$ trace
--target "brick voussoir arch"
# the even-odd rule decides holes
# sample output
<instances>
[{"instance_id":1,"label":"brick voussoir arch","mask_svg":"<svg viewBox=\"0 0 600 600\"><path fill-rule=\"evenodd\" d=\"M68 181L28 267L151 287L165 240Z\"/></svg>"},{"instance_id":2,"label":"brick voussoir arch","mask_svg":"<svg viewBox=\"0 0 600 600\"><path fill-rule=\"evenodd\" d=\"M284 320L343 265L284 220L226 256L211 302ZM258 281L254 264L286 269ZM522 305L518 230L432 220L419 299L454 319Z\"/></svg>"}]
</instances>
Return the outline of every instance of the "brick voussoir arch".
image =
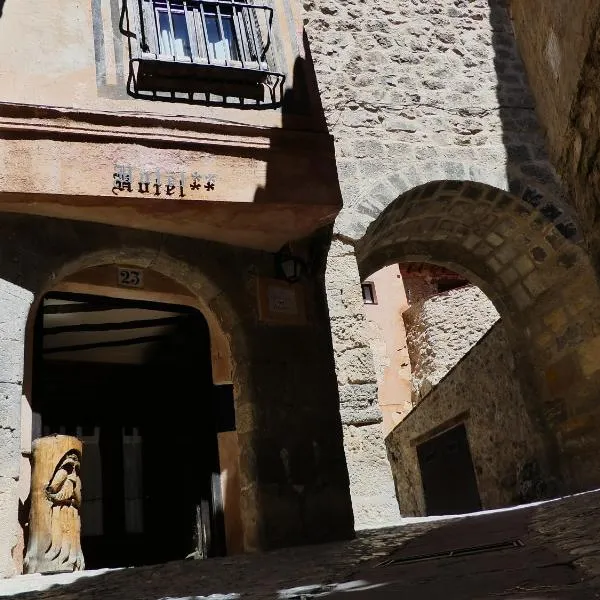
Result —
<instances>
[{"instance_id":1,"label":"brick voussoir arch","mask_svg":"<svg viewBox=\"0 0 600 600\"><path fill-rule=\"evenodd\" d=\"M356 245L356 254L361 276L365 277L387 265L399 262L424 261L448 267L466 276L489 296L503 318L514 352L523 395L533 418L546 440L551 469L562 478L568 491L580 490L600 484L600 466L595 458L600 449L600 291L588 256L582 246L577 231L558 228L553 220L524 200L485 184L457 181L435 181L410 190L391 203L368 228Z\"/></svg>"}]
</instances>

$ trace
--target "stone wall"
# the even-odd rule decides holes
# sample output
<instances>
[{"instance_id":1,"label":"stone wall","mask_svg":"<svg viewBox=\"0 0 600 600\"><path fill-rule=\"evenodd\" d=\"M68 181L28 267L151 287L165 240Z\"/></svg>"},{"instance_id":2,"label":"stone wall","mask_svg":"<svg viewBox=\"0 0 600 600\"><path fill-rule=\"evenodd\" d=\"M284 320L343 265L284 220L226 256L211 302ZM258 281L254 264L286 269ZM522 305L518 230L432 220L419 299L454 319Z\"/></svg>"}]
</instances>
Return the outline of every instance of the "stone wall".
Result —
<instances>
[{"instance_id":1,"label":"stone wall","mask_svg":"<svg viewBox=\"0 0 600 600\"><path fill-rule=\"evenodd\" d=\"M387 455L382 430L382 423L360 425L344 424L344 447L350 482L350 488L355 530L371 529L399 524L400 514L391 468Z\"/></svg>"},{"instance_id":2,"label":"stone wall","mask_svg":"<svg viewBox=\"0 0 600 600\"><path fill-rule=\"evenodd\" d=\"M491 301L476 286L464 286L413 304L403 315L406 326L408 350L411 358L412 372L412 392L413 402L417 402L431 391L498 320L499 315Z\"/></svg>"},{"instance_id":3,"label":"stone wall","mask_svg":"<svg viewBox=\"0 0 600 600\"><path fill-rule=\"evenodd\" d=\"M0 279L0 308L2 316L0 320L0 512L0 577L13 575L20 560L13 562L12 554L24 551L20 539L16 516L19 509L19 485L21 461L21 402L23 378L24 356L23 342L30 308L34 298L31 292L17 284Z\"/></svg>"},{"instance_id":4,"label":"stone wall","mask_svg":"<svg viewBox=\"0 0 600 600\"><path fill-rule=\"evenodd\" d=\"M575 3L567 3L562 0L510 0L510 9L515 34L535 99L537 112L546 135L550 156L554 163L559 162L566 149L566 133L570 126L570 116L572 105L576 101L584 64L592 43L600 14L600 0L579 0Z\"/></svg>"},{"instance_id":5,"label":"stone wall","mask_svg":"<svg viewBox=\"0 0 600 600\"><path fill-rule=\"evenodd\" d=\"M373 359L370 349L370 328L364 312L357 264L353 246L338 239L332 242L328 258L326 276L326 287L340 399L340 408L343 424L364 425L381 422L381 413L377 401L377 381Z\"/></svg>"},{"instance_id":6,"label":"stone wall","mask_svg":"<svg viewBox=\"0 0 600 600\"><path fill-rule=\"evenodd\" d=\"M596 226L600 188L600 178L597 167L600 137L596 122L597 108L600 104L600 70L597 59L600 48L600 0L583 0L570 4L560 0L510 0L515 32L535 97L538 113L545 130L550 156L568 187L569 199L578 211L597 271L600 269L600 232Z\"/></svg>"},{"instance_id":7,"label":"stone wall","mask_svg":"<svg viewBox=\"0 0 600 600\"><path fill-rule=\"evenodd\" d=\"M20 413L23 378L31 379L30 365L24 366L23 357L33 341L25 329L32 303L64 278L90 266L123 264L151 269L183 286L195 297L203 314L222 329L232 355L236 426L240 450L241 509L246 550L325 541L352 536L352 516L342 439L342 431L324 286L324 266L329 230L298 243L298 252L313 246L312 276L303 280L308 326L269 326L257 319L256 279L261 276L273 277L273 254L203 241L88 223L17 215L1 215L2 254L0 264L0 367L2 371L0 414L0 575L10 575L15 569L10 552L19 548L18 497L19 464L21 447Z\"/></svg>"},{"instance_id":8,"label":"stone wall","mask_svg":"<svg viewBox=\"0 0 600 600\"><path fill-rule=\"evenodd\" d=\"M596 484L600 475L595 457L598 448L597 369L586 358L598 344L591 323L598 287L584 251L574 209L567 203L561 182L549 160L523 63L519 54L505 0L369 0L304 0L304 17L327 121L334 138L344 205L333 230L343 246L355 245L362 278L391 263L433 262L463 275L485 292L501 310L517 361L518 373L530 415L545 438L549 458L555 472L563 473L567 488L576 491ZM362 394L376 381L361 322L349 327L358 311L354 306L345 313L337 295L343 286L352 286L347 276L339 286L333 271L327 282L329 306L336 306L336 321L348 323L341 331L333 331L335 348L344 347L341 369L345 370L350 356L360 380L356 385L342 381L343 394L364 412L370 401ZM354 284L357 295L360 278L355 272Z\"/></svg>"},{"instance_id":9,"label":"stone wall","mask_svg":"<svg viewBox=\"0 0 600 600\"><path fill-rule=\"evenodd\" d=\"M465 421L483 509L489 509L507 506L523 500L531 500L531 482L527 479L535 469L528 469L527 462L543 464L542 442L527 415L515 373L515 364L502 322L500 320L471 350L386 439L389 454L402 516L425 515L425 504L417 456L416 445L452 426L460 422Z\"/></svg>"},{"instance_id":10,"label":"stone wall","mask_svg":"<svg viewBox=\"0 0 600 600\"><path fill-rule=\"evenodd\" d=\"M524 70L512 32L512 28L504 0L418 0L397 2L393 0L304 0L305 21L327 121L335 139L344 208L337 221L336 232L353 239L360 238L371 221L399 195L423 183L436 180L470 180L485 183L521 195L530 187L543 196L545 203L561 200L560 184L547 157ZM570 216L562 212L557 218L569 220Z\"/></svg>"}]
</instances>

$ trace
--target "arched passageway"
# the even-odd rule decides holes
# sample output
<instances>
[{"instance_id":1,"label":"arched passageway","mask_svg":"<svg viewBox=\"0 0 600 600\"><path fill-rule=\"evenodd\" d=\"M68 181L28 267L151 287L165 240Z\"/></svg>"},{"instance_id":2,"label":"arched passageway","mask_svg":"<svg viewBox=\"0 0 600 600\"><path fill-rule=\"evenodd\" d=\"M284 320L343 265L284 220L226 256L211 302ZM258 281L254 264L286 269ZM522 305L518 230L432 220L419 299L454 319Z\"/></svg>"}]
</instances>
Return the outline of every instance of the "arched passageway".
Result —
<instances>
[{"instance_id":1,"label":"arched passageway","mask_svg":"<svg viewBox=\"0 0 600 600\"><path fill-rule=\"evenodd\" d=\"M31 382L35 317L43 297L50 292L81 293L131 299L140 293L153 292L137 299L194 307L204 315L210 334L213 383L232 385L235 411L235 432L239 453L231 459L238 462L240 526L243 551L249 551L310 542L318 542L352 535L352 519L348 491L348 479L341 441L341 427L319 257L315 257L315 275L303 283L309 323L293 328L294 344L290 344L290 327L268 325L258 318L257 281L273 277L273 254L244 251L222 244L80 222L5 214L0 225L5 240L0 265L0 293L5 320L0 327L0 357L6 381L2 409L6 406L9 427L0 429L0 478L8 482L7 491L0 495L0 512L6 513L7 535L0 537L0 568L7 573L20 570L24 544L20 523L27 522L25 503L30 491L30 447L32 386ZM120 289L114 293L117 270L123 267L141 269L147 277L143 291ZM165 410L178 412L178 405L165 398ZM188 461L193 466L198 459L197 454ZM92 270L99 279L90 281Z\"/></svg>"},{"instance_id":2,"label":"arched passageway","mask_svg":"<svg viewBox=\"0 0 600 600\"><path fill-rule=\"evenodd\" d=\"M236 429L231 385L214 385L212 372L209 328L201 312L188 306L146 300L52 291L42 298L37 313L34 335L32 386L33 438L55 434L73 435L82 441L84 458L81 476L86 499L81 508L83 554L88 568L127 566L164 562L195 553L203 557L230 553L241 546L239 471L228 457L237 450L230 434ZM70 282L95 279L89 274L75 274Z\"/></svg>"},{"instance_id":3,"label":"arched passageway","mask_svg":"<svg viewBox=\"0 0 600 600\"><path fill-rule=\"evenodd\" d=\"M597 324L600 318L600 296L596 279L587 255L577 242L577 231L555 228L550 214L545 215L523 200L485 184L457 181L439 181L420 186L401 196L376 218L355 248L358 265L362 278L387 265L400 262L427 262L450 268L480 287L495 305L503 320L517 364L517 372L525 402L532 420L544 438L547 466L553 475L561 478L566 490L574 491L588 488L600 482L600 466L596 458L600 441L597 402L600 379L600 340Z\"/></svg>"}]
</instances>

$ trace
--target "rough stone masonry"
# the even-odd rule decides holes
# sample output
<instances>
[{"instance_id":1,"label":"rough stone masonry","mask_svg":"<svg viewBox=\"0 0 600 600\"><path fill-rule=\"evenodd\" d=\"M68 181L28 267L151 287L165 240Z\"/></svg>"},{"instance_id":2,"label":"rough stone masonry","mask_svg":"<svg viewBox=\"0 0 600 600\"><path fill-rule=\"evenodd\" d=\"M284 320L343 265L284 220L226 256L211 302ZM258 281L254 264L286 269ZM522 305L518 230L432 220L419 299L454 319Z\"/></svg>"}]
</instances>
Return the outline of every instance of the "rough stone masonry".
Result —
<instances>
[{"instance_id":1,"label":"rough stone masonry","mask_svg":"<svg viewBox=\"0 0 600 600\"><path fill-rule=\"evenodd\" d=\"M363 455L379 456L384 443L380 436L375 443L370 432L381 419L376 403L376 381L361 305L358 271L352 248L368 227L394 199L419 185L435 180L469 180L488 184L528 199L553 215L556 226L571 227L573 212L564 203L560 182L547 156L521 58L518 53L505 1L501 0L304 0L305 21L328 125L335 138L339 177L345 206L336 221L335 238L329 257L327 285L343 418L346 430L346 447L357 526L371 523L375 517L387 522L397 517L390 494L393 488L387 465L380 464L378 500L369 499L382 508L376 516L366 503L367 495L361 484L375 465ZM355 443L363 431L364 444Z\"/></svg>"}]
</instances>

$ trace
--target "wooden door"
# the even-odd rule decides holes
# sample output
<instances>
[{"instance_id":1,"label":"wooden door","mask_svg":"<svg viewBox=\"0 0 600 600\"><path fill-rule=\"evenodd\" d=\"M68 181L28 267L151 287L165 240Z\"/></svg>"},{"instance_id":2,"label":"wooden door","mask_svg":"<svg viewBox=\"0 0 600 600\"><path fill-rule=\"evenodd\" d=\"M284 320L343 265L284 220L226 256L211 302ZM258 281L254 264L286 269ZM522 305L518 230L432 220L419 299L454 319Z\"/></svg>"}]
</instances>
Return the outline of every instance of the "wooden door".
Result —
<instances>
[{"instance_id":1,"label":"wooden door","mask_svg":"<svg viewBox=\"0 0 600 600\"><path fill-rule=\"evenodd\" d=\"M428 440L417 447L417 451L425 499L427 515L459 514L478 511L482 508L465 425L461 424L440 435Z\"/></svg>"}]
</instances>

